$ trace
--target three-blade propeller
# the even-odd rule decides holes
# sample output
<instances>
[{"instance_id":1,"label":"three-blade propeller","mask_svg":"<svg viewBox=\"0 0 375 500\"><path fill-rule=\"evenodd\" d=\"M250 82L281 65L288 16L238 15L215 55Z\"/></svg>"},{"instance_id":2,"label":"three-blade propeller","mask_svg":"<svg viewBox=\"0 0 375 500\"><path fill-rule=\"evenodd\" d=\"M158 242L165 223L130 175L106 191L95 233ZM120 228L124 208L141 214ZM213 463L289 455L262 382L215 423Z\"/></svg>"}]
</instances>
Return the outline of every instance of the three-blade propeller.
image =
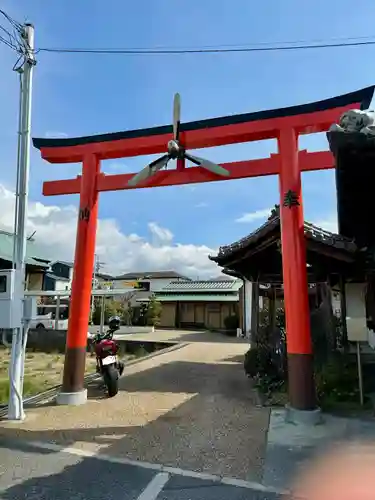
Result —
<instances>
[{"instance_id":1,"label":"three-blade propeller","mask_svg":"<svg viewBox=\"0 0 375 500\"><path fill-rule=\"evenodd\" d=\"M154 175L157 172L167 166L168 162L172 159L187 159L196 165L206 169L207 170L221 176L230 176L230 172L224 168L208 160L198 157L186 153L184 148L179 144L180 130L181 102L180 96L177 92L174 97L173 110L173 139L168 144L168 153L153 161L128 181L128 186L134 186Z\"/></svg>"}]
</instances>

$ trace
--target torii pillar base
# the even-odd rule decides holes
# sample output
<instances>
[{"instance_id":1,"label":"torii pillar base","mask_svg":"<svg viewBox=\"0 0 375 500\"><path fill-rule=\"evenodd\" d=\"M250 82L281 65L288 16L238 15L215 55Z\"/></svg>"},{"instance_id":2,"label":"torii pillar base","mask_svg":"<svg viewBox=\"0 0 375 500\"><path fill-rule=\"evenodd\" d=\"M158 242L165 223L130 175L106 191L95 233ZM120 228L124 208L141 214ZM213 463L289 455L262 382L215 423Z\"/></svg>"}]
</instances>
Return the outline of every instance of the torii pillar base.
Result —
<instances>
[{"instance_id":1,"label":"torii pillar base","mask_svg":"<svg viewBox=\"0 0 375 500\"><path fill-rule=\"evenodd\" d=\"M286 405L285 410L285 419L286 423L289 423L294 425L311 426L319 425L323 423L323 417L320 408L316 408L312 410L299 410L294 408L289 405Z\"/></svg>"},{"instance_id":2,"label":"torii pillar base","mask_svg":"<svg viewBox=\"0 0 375 500\"><path fill-rule=\"evenodd\" d=\"M61 392L57 395L56 402L57 405L66 405L77 406L85 404L87 401L87 389L77 392Z\"/></svg>"}]
</instances>

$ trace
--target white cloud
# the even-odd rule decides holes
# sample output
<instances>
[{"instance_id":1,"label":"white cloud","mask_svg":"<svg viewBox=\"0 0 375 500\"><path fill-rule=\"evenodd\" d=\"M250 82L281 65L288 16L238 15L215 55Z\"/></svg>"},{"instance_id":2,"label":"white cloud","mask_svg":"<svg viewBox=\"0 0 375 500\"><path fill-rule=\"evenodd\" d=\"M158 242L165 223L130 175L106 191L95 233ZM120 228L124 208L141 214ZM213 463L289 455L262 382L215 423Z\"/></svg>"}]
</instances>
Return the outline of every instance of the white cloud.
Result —
<instances>
[{"instance_id":1,"label":"white cloud","mask_svg":"<svg viewBox=\"0 0 375 500\"><path fill-rule=\"evenodd\" d=\"M311 222L315 225L327 231L334 233L338 233L338 227L337 214L334 213L327 217L328 218L324 218Z\"/></svg>"},{"instance_id":2,"label":"white cloud","mask_svg":"<svg viewBox=\"0 0 375 500\"><path fill-rule=\"evenodd\" d=\"M220 271L217 265L208 259L208 254L215 254L216 250L203 245L173 243L174 236L170 230L162 227L157 222L149 222L148 227L150 234L150 241L134 233L126 234L121 230L116 219L99 219L96 247L96 251L101 260L106 263L106 271L118 274L126 272L148 270L175 270L192 277L200 276L202 279L216 276ZM67 205L62 207L44 204L40 202L30 202L28 209L28 219L27 230L29 235L36 230L34 237L40 251L41 257L54 259L73 260L77 219L77 207ZM14 194L6 188L0 184L0 228L13 232L14 214Z\"/></svg>"},{"instance_id":3,"label":"white cloud","mask_svg":"<svg viewBox=\"0 0 375 500\"><path fill-rule=\"evenodd\" d=\"M48 131L45 133L45 137L48 138L67 138L68 136L68 134L64 132L54 131Z\"/></svg>"},{"instance_id":4,"label":"white cloud","mask_svg":"<svg viewBox=\"0 0 375 500\"><path fill-rule=\"evenodd\" d=\"M151 222L147 224L152 237L152 241L155 246L162 246L171 244L171 243L173 239L173 234L169 229L161 227L155 222Z\"/></svg>"},{"instance_id":5,"label":"white cloud","mask_svg":"<svg viewBox=\"0 0 375 500\"><path fill-rule=\"evenodd\" d=\"M259 210L252 212L243 214L242 216L238 218L235 222L240 223L251 223L258 220L263 219L265 219L270 216L271 212L271 211L270 207L266 209Z\"/></svg>"},{"instance_id":6,"label":"white cloud","mask_svg":"<svg viewBox=\"0 0 375 500\"><path fill-rule=\"evenodd\" d=\"M195 206L195 208L204 208L208 207L208 203L206 202L199 202L201 203L197 203Z\"/></svg>"},{"instance_id":7,"label":"white cloud","mask_svg":"<svg viewBox=\"0 0 375 500\"><path fill-rule=\"evenodd\" d=\"M107 162L103 162L103 171L110 173L120 174L123 173L129 173L130 170L126 164L120 161L105 161Z\"/></svg>"}]
</instances>

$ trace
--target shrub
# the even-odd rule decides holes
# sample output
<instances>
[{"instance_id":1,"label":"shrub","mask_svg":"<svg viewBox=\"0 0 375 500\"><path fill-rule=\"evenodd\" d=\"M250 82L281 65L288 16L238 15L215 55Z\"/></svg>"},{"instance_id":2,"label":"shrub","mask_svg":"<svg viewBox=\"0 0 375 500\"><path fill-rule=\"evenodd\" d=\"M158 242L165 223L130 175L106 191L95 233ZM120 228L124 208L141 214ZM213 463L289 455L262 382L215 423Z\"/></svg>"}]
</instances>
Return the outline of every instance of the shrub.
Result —
<instances>
[{"instance_id":1,"label":"shrub","mask_svg":"<svg viewBox=\"0 0 375 500\"><path fill-rule=\"evenodd\" d=\"M235 314L225 317L224 321L224 325L227 330L237 330L238 327L239 329L239 317Z\"/></svg>"},{"instance_id":2,"label":"shrub","mask_svg":"<svg viewBox=\"0 0 375 500\"><path fill-rule=\"evenodd\" d=\"M245 374L255 380L256 384L261 391L265 393L270 393L284 383L287 377L287 362L285 333L283 328L278 328L273 331L267 326L261 326L258 330L254 343L245 356L244 365Z\"/></svg>"},{"instance_id":3,"label":"shrub","mask_svg":"<svg viewBox=\"0 0 375 500\"><path fill-rule=\"evenodd\" d=\"M358 387L358 376L356 364L350 361L348 356L337 353L323 366L315 373L315 379L318 399L322 403L326 399L334 400L338 402L357 402L359 390Z\"/></svg>"}]
</instances>

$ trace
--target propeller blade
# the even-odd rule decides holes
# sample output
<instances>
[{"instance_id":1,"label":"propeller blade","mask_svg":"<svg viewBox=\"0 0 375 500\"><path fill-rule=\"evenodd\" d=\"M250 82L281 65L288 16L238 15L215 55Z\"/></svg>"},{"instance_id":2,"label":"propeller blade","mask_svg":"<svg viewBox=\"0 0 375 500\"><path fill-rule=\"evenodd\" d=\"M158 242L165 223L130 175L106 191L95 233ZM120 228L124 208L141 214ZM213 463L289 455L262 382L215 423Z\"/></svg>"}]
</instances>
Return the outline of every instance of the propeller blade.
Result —
<instances>
[{"instance_id":1,"label":"propeller blade","mask_svg":"<svg viewBox=\"0 0 375 500\"><path fill-rule=\"evenodd\" d=\"M230 176L230 172L224 168L208 160L198 157L186 154L185 153L185 157L189 160L197 165L202 167L218 175L227 177Z\"/></svg>"},{"instance_id":2,"label":"propeller blade","mask_svg":"<svg viewBox=\"0 0 375 500\"><path fill-rule=\"evenodd\" d=\"M179 141L180 126L181 104L180 94L176 93L174 96L173 111L173 130L174 140Z\"/></svg>"},{"instance_id":3,"label":"propeller blade","mask_svg":"<svg viewBox=\"0 0 375 500\"><path fill-rule=\"evenodd\" d=\"M147 179L166 166L170 158L170 155L165 155L157 159L152 162L139 172L131 178L128 182L128 186L135 186L141 182Z\"/></svg>"}]
</instances>

